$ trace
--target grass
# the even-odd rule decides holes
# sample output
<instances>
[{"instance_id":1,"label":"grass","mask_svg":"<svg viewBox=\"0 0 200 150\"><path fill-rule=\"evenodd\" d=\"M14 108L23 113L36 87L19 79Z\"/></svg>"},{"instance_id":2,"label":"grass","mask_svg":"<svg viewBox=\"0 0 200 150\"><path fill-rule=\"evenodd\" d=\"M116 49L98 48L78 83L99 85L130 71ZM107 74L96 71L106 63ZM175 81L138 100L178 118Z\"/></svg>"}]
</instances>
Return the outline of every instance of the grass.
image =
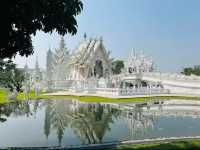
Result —
<instances>
[{"instance_id":1,"label":"grass","mask_svg":"<svg viewBox=\"0 0 200 150\"><path fill-rule=\"evenodd\" d=\"M129 145L125 145L119 146L116 148L113 149L116 150L196 150L200 149L200 140L190 140L186 141L179 141L173 142L157 143L141 144Z\"/></svg>"},{"instance_id":2,"label":"grass","mask_svg":"<svg viewBox=\"0 0 200 150\"><path fill-rule=\"evenodd\" d=\"M71 95L65 96L54 96L42 95L38 97L41 99L50 99L48 100L55 99L76 99L83 102L97 102L112 103L121 103L125 102L138 101L138 102L140 101L144 101L147 99L145 98L140 97L142 98L123 99L116 99L108 98L93 96L75 96Z\"/></svg>"},{"instance_id":3,"label":"grass","mask_svg":"<svg viewBox=\"0 0 200 150\"><path fill-rule=\"evenodd\" d=\"M27 100L27 96L22 92L18 94L17 99L18 100ZM36 96L34 91L30 91L28 94L29 99L36 99L39 97Z\"/></svg>"},{"instance_id":4,"label":"grass","mask_svg":"<svg viewBox=\"0 0 200 150\"><path fill-rule=\"evenodd\" d=\"M34 100L38 99L51 100L65 100L76 99L83 102L94 102L111 103L116 103L133 102L146 102L152 100L166 100L175 99L186 100L190 99L195 100L200 100L200 97L195 97L177 96L161 96L143 97L130 98L118 99L108 98L92 96L74 96L70 95L66 96L56 96L44 95L44 92L39 96L38 97L36 96L34 91L31 91L29 94L29 99L33 99ZM4 103L9 102L8 97L9 94L7 93L9 92L4 89L0 89L0 103ZM24 93L22 92L23 93L19 93L17 97L17 100L26 100L26 97Z\"/></svg>"},{"instance_id":5,"label":"grass","mask_svg":"<svg viewBox=\"0 0 200 150\"><path fill-rule=\"evenodd\" d=\"M8 100L8 94L7 90L4 89L0 89L0 103L6 103Z\"/></svg>"},{"instance_id":6,"label":"grass","mask_svg":"<svg viewBox=\"0 0 200 150\"><path fill-rule=\"evenodd\" d=\"M133 102L146 102L152 100L166 100L175 99L186 100L190 99L195 100L200 100L200 97L194 97L178 96L160 96L144 97L129 98L125 98L121 99L119 98L113 99L115 98L109 98L93 96L74 96L70 95L66 96L52 96L46 95L42 95L38 97L41 99L50 99L48 100L53 99L78 99L79 101L86 102L97 102L112 103L116 103Z\"/></svg>"},{"instance_id":7,"label":"grass","mask_svg":"<svg viewBox=\"0 0 200 150\"><path fill-rule=\"evenodd\" d=\"M0 104L5 103L12 102L8 100L9 95L9 91L5 89L1 88L0 89ZM27 100L25 94L22 92L17 95L17 100ZM30 99L37 99L37 96L36 96L34 91L32 91L28 94Z\"/></svg>"}]
</instances>

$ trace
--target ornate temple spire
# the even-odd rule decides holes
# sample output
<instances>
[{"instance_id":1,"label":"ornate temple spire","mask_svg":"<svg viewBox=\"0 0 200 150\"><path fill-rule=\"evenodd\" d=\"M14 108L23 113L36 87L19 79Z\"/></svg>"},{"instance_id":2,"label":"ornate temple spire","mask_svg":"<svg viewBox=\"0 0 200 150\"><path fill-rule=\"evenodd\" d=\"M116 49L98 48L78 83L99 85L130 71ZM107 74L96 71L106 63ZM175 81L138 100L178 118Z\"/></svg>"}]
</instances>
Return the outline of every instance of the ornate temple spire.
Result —
<instances>
[{"instance_id":1,"label":"ornate temple spire","mask_svg":"<svg viewBox=\"0 0 200 150\"><path fill-rule=\"evenodd\" d=\"M26 71L28 70L28 66L26 61L24 68L25 72Z\"/></svg>"},{"instance_id":2,"label":"ornate temple spire","mask_svg":"<svg viewBox=\"0 0 200 150\"><path fill-rule=\"evenodd\" d=\"M66 65L68 61L69 57L69 53L68 48L67 50L65 43L64 38L65 37L61 36L60 45L58 49L56 49L54 54L53 55L53 66L52 64L53 68L54 76L53 78L56 80L64 80L66 76L65 71L66 73Z\"/></svg>"},{"instance_id":3,"label":"ornate temple spire","mask_svg":"<svg viewBox=\"0 0 200 150\"><path fill-rule=\"evenodd\" d=\"M25 80L26 79L28 79L28 68L27 61L24 67Z\"/></svg>"},{"instance_id":4,"label":"ornate temple spire","mask_svg":"<svg viewBox=\"0 0 200 150\"><path fill-rule=\"evenodd\" d=\"M47 72L52 70L53 68L52 69L53 59L53 54L50 47L49 48L49 49L47 53L46 60L46 64Z\"/></svg>"},{"instance_id":5,"label":"ornate temple spire","mask_svg":"<svg viewBox=\"0 0 200 150\"><path fill-rule=\"evenodd\" d=\"M131 52L131 58L136 57L136 52L134 48L133 48Z\"/></svg>"},{"instance_id":6,"label":"ornate temple spire","mask_svg":"<svg viewBox=\"0 0 200 150\"><path fill-rule=\"evenodd\" d=\"M52 55L52 52L50 46L48 51L47 52L47 58L48 56L48 55Z\"/></svg>"},{"instance_id":7,"label":"ornate temple spire","mask_svg":"<svg viewBox=\"0 0 200 150\"><path fill-rule=\"evenodd\" d=\"M84 33L84 38L85 42L87 39L87 35L88 34Z\"/></svg>"},{"instance_id":8,"label":"ornate temple spire","mask_svg":"<svg viewBox=\"0 0 200 150\"><path fill-rule=\"evenodd\" d=\"M141 58L145 57L144 52L143 50L140 50L140 56Z\"/></svg>"},{"instance_id":9,"label":"ornate temple spire","mask_svg":"<svg viewBox=\"0 0 200 150\"><path fill-rule=\"evenodd\" d=\"M38 56L36 56L35 68L36 74L37 75L41 74L40 73L40 70L38 60Z\"/></svg>"},{"instance_id":10,"label":"ornate temple spire","mask_svg":"<svg viewBox=\"0 0 200 150\"><path fill-rule=\"evenodd\" d=\"M38 60L38 56L36 56L35 69L35 81L39 81L40 79L40 70Z\"/></svg>"},{"instance_id":11,"label":"ornate temple spire","mask_svg":"<svg viewBox=\"0 0 200 150\"><path fill-rule=\"evenodd\" d=\"M70 54L69 53L67 50L65 43L64 38L62 35L61 38L60 45L58 49L56 49L54 57L56 57L54 59L56 64L54 65L60 64L64 62L66 58L66 55Z\"/></svg>"},{"instance_id":12,"label":"ornate temple spire","mask_svg":"<svg viewBox=\"0 0 200 150\"><path fill-rule=\"evenodd\" d=\"M51 52L51 46L49 45L48 53L49 52Z\"/></svg>"},{"instance_id":13,"label":"ornate temple spire","mask_svg":"<svg viewBox=\"0 0 200 150\"><path fill-rule=\"evenodd\" d=\"M35 68L36 70L39 69L38 56L36 56Z\"/></svg>"},{"instance_id":14,"label":"ornate temple spire","mask_svg":"<svg viewBox=\"0 0 200 150\"><path fill-rule=\"evenodd\" d=\"M100 39L100 42L103 43L103 37L101 35Z\"/></svg>"},{"instance_id":15,"label":"ornate temple spire","mask_svg":"<svg viewBox=\"0 0 200 150\"><path fill-rule=\"evenodd\" d=\"M61 36L60 47L60 49L64 49L65 47L65 45L64 36Z\"/></svg>"}]
</instances>

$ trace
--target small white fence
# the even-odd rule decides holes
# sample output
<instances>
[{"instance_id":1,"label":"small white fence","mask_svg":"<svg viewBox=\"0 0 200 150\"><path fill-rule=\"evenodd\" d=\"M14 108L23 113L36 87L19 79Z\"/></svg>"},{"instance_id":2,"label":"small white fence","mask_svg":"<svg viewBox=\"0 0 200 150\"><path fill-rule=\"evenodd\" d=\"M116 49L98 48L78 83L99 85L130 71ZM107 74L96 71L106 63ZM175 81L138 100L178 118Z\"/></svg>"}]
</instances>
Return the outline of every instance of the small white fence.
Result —
<instances>
[{"instance_id":1,"label":"small white fence","mask_svg":"<svg viewBox=\"0 0 200 150\"><path fill-rule=\"evenodd\" d=\"M162 94L169 94L169 90L159 88L155 89L143 88L133 89L129 89L113 88L95 88L91 89L85 88L86 89L81 88L83 89L77 88L78 89L73 88L75 89L69 89L76 93L80 93L93 94L105 95L118 96L128 96L141 95L145 95Z\"/></svg>"},{"instance_id":2,"label":"small white fence","mask_svg":"<svg viewBox=\"0 0 200 150\"><path fill-rule=\"evenodd\" d=\"M102 94L114 95L123 96L128 96L141 95L145 95L160 94L168 94L169 92L170 91L165 89L159 88L154 88L156 89L150 88L152 89L148 88L144 88L142 87L140 88L127 89L115 88L98 88L94 89L95 91L95 93Z\"/></svg>"},{"instance_id":3,"label":"small white fence","mask_svg":"<svg viewBox=\"0 0 200 150\"><path fill-rule=\"evenodd\" d=\"M99 88L94 85L92 86L87 86L87 84L83 84L81 83L74 85L73 81L69 81L71 80L67 81L60 81L60 83L57 81L55 84L55 82L52 84L54 88L52 89L57 90L68 90L77 93L94 94L104 95L119 96L128 96L141 95L145 95L162 94L168 94L169 92L169 90L164 89L160 87L151 88L147 87L133 88L125 88L127 89L119 88ZM58 85L55 85L56 83Z\"/></svg>"},{"instance_id":4,"label":"small white fence","mask_svg":"<svg viewBox=\"0 0 200 150\"><path fill-rule=\"evenodd\" d=\"M199 83L200 85L200 77L198 76L192 75L194 76L185 76L187 75L172 73L174 74L170 73L158 73L155 72L151 73L145 73L144 72L143 77L149 78L163 80L161 81L166 80L179 82L190 83Z\"/></svg>"}]
</instances>

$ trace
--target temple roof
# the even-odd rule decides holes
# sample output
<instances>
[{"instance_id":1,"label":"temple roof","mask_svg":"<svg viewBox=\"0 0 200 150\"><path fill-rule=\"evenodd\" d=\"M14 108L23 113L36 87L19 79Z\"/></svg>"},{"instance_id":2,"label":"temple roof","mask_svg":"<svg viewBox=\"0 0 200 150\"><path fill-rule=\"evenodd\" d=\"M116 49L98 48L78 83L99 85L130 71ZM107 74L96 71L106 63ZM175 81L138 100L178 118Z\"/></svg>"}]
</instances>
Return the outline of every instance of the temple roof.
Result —
<instances>
[{"instance_id":1,"label":"temple roof","mask_svg":"<svg viewBox=\"0 0 200 150\"><path fill-rule=\"evenodd\" d=\"M103 46L101 48L103 51L106 57L108 58L107 52L106 52L105 48L104 48L102 43L102 39L92 39L86 40L86 39L80 43L76 50L72 53L70 61L69 65L70 64L75 64L80 65L89 64L89 62L88 62L93 54L95 53L99 46Z\"/></svg>"}]
</instances>

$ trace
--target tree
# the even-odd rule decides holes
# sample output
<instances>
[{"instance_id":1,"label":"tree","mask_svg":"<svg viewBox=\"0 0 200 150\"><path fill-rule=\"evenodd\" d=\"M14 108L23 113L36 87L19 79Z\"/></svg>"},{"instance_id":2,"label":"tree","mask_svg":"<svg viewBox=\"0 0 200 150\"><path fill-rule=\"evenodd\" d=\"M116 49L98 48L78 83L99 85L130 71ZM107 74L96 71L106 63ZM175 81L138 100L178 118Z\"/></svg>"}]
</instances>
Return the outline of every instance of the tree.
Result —
<instances>
[{"instance_id":1,"label":"tree","mask_svg":"<svg viewBox=\"0 0 200 150\"><path fill-rule=\"evenodd\" d=\"M1 12L2 19L0 32L1 30L0 54L0 58L11 58L18 53L22 56L27 56L33 53L33 48L32 44L31 35L35 35L38 30L42 31L46 33L51 33L55 31L62 35L69 33L73 35L77 33L77 22L75 17L81 12L83 8L83 3L79 0L11 0L7 1L2 1L0 6L1 10L6 10L5 12Z\"/></svg>"},{"instance_id":2,"label":"tree","mask_svg":"<svg viewBox=\"0 0 200 150\"><path fill-rule=\"evenodd\" d=\"M12 82L13 86L16 90L18 92L19 92L23 89L21 89L23 85L23 82L25 78L24 76L24 72L23 71L18 69L19 68L15 68L14 70L13 79L11 82Z\"/></svg>"},{"instance_id":3,"label":"tree","mask_svg":"<svg viewBox=\"0 0 200 150\"><path fill-rule=\"evenodd\" d=\"M184 68L182 72L181 73L185 75L189 75L193 74L199 76L200 76L200 66L193 66L195 67L190 67Z\"/></svg>"},{"instance_id":4,"label":"tree","mask_svg":"<svg viewBox=\"0 0 200 150\"><path fill-rule=\"evenodd\" d=\"M113 74L120 74L122 69L124 68L124 62L121 60L117 60L113 62L112 65L112 70Z\"/></svg>"},{"instance_id":5,"label":"tree","mask_svg":"<svg viewBox=\"0 0 200 150\"><path fill-rule=\"evenodd\" d=\"M24 82L25 76L24 78L24 73L23 71L16 68L16 66L11 60L5 61L1 59L0 62L0 85L6 87L4 88L9 88L12 92L15 88L17 92L21 91L23 80Z\"/></svg>"}]
</instances>

